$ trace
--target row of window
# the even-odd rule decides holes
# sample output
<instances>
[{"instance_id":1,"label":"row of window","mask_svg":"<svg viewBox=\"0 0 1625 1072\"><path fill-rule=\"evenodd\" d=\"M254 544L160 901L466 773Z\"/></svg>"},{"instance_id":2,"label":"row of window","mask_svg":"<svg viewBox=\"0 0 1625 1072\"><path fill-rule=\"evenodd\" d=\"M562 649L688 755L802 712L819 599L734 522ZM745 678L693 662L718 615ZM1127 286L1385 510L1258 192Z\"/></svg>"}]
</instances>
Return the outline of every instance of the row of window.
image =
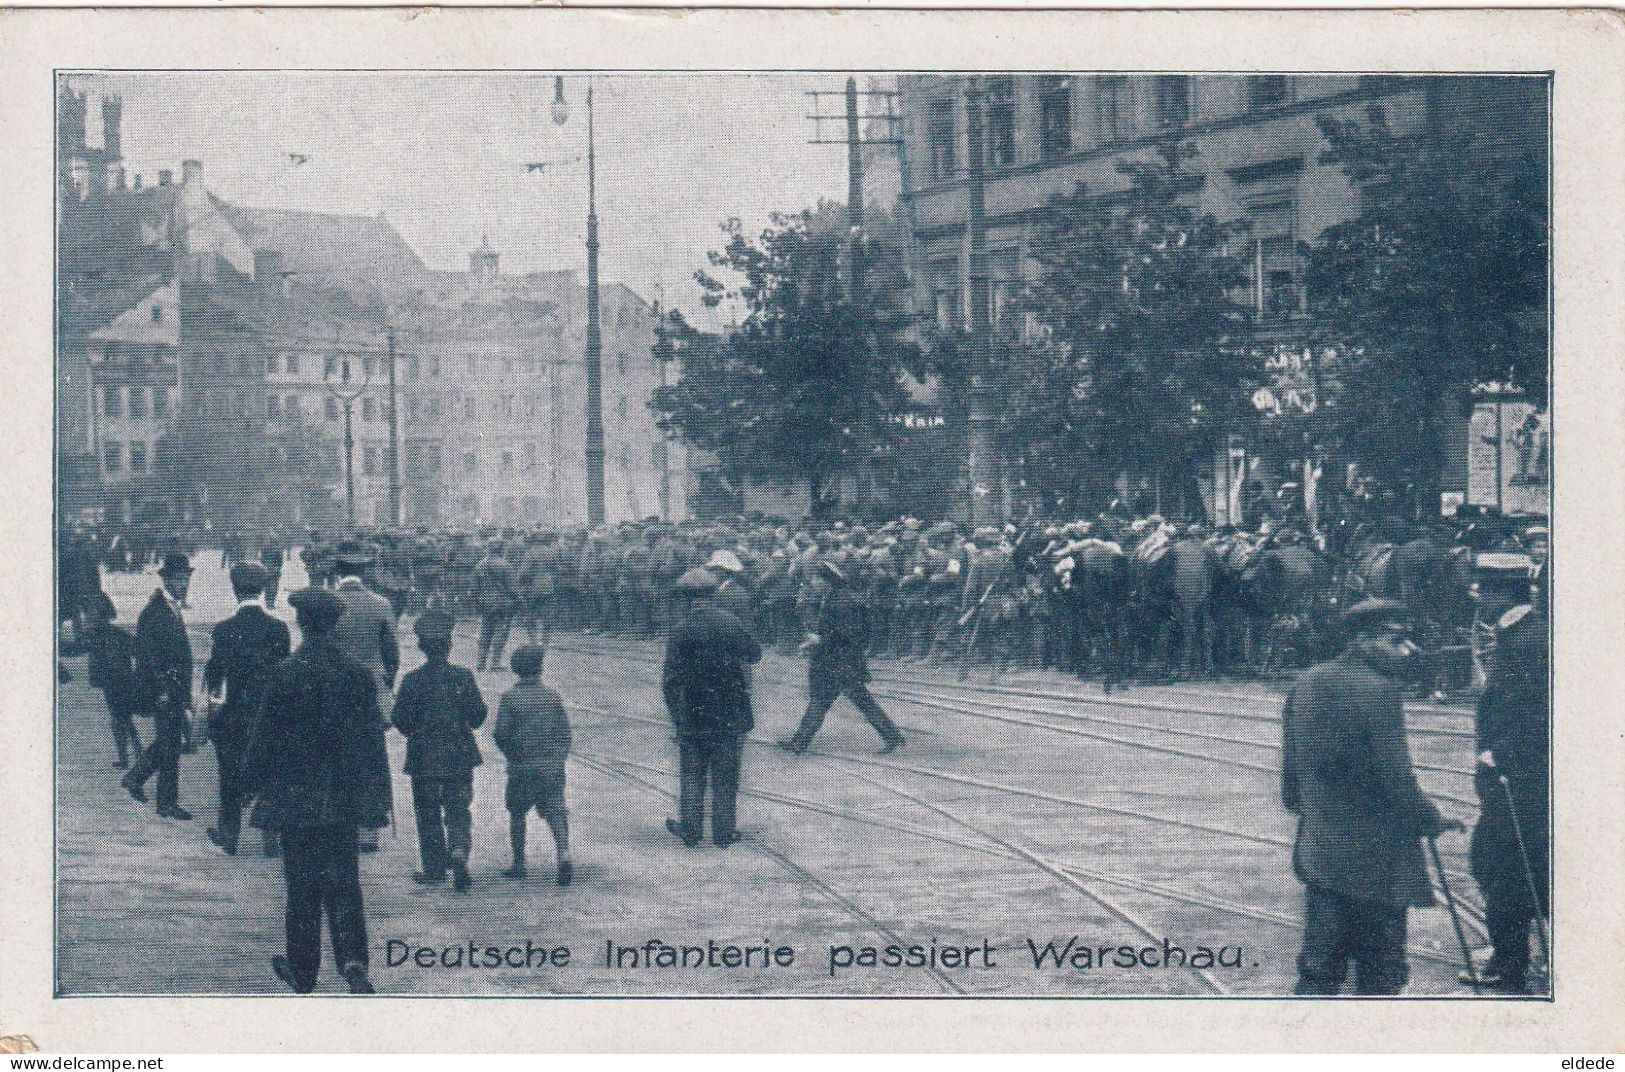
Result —
<instances>
[{"instance_id":1,"label":"row of window","mask_svg":"<svg viewBox=\"0 0 1625 1072\"><path fill-rule=\"evenodd\" d=\"M1290 204L1270 204L1255 211L1253 237L1241 253L1247 261L1248 285L1235 299L1252 307L1257 315L1266 319L1288 316L1305 309L1306 296L1302 280L1302 262L1292 230ZM968 311L965 303L966 285L960 274L958 258L934 258L927 263L927 286L930 315L941 331L968 329ZM1024 284L1022 268L1018 253L990 255L990 326L996 330L1005 325L1020 298Z\"/></svg>"},{"instance_id":2,"label":"row of window","mask_svg":"<svg viewBox=\"0 0 1625 1072\"><path fill-rule=\"evenodd\" d=\"M1090 109L1097 145L1148 132L1138 130L1133 104L1133 88L1129 76L1094 76L1086 80L1065 74L1034 78L1035 141L1039 160L1051 161L1074 151L1076 123L1080 109ZM985 167L1006 168L1016 163L1020 110L1017 103L1017 81L1012 75L985 79L982 86L983 144ZM927 172L931 181L952 178L960 169L958 100L945 96L927 103L925 122ZM1191 75L1155 76L1152 86L1153 121L1157 130L1185 126L1193 117ZM1289 101L1291 88L1287 76L1253 76L1248 79L1248 105L1255 109L1272 107Z\"/></svg>"},{"instance_id":3,"label":"row of window","mask_svg":"<svg viewBox=\"0 0 1625 1072\"><path fill-rule=\"evenodd\" d=\"M319 358L324 380L361 380L367 382L386 382L388 377L387 355L323 355ZM467 355L465 359L468 376L480 376L490 364L490 371L500 370L503 375L537 375L544 371L548 363L546 359L530 355L506 356L488 361L475 355ZM414 381L425 378L439 378L442 374L442 358L438 355L424 356L409 354L398 357L397 374L406 381ZM294 353L268 354L264 359L265 375L295 377L301 376L304 365L300 355ZM626 351L617 351L612 355L615 368L619 375L628 374L631 358ZM210 365L220 375L228 374L231 366L224 355L216 354ZM252 371L253 358L243 358L239 369L246 374Z\"/></svg>"},{"instance_id":4,"label":"row of window","mask_svg":"<svg viewBox=\"0 0 1625 1072\"><path fill-rule=\"evenodd\" d=\"M108 419L144 419L149 417L166 420L173 411L174 388L164 387L104 385L101 390L102 410L103 416Z\"/></svg>"},{"instance_id":5,"label":"row of window","mask_svg":"<svg viewBox=\"0 0 1625 1072\"><path fill-rule=\"evenodd\" d=\"M111 475L127 471L134 476L151 473L151 450L145 441L132 441L127 444L117 441L105 441L103 445L102 462L103 473Z\"/></svg>"}]
</instances>

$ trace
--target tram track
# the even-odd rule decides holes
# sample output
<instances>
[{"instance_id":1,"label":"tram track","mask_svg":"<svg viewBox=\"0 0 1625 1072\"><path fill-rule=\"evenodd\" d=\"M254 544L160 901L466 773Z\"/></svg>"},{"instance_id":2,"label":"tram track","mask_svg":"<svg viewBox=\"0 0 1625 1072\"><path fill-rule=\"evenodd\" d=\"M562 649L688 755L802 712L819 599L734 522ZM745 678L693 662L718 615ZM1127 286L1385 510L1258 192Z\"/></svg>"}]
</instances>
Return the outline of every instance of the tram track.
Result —
<instances>
[{"instance_id":1,"label":"tram track","mask_svg":"<svg viewBox=\"0 0 1625 1072\"><path fill-rule=\"evenodd\" d=\"M967 701L951 702L950 698L898 691L882 686L871 689L877 696L962 716L1027 727L1129 748L1247 770L1277 778L1281 772L1278 765L1124 738L1077 727L1025 718L1006 710L989 711L966 705ZM1021 710L1027 713L1137 731L1189 737L1279 752L1279 745L1199 731L1136 723L1093 715L1026 709ZM635 651L619 652L610 649L583 649L559 644L561 650L651 665L659 662ZM1478 800L1443 790L1432 790L1429 796L1465 809L1469 815L1477 813ZM1417 770L1441 775L1471 778L1469 772L1417 762ZM762 675L770 683L793 688L794 682Z\"/></svg>"},{"instance_id":2,"label":"tram track","mask_svg":"<svg viewBox=\"0 0 1625 1072\"><path fill-rule=\"evenodd\" d=\"M772 860L798 881L810 886L853 918L892 944L907 945L906 941L880 920L775 847L758 838L748 838L741 843ZM639 787L650 793L675 801L678 794L583 753L571 755L577 762L608 777L616 778ZM923 968L941 987L952 994L963 996L966 992L955 979L933 965L927 965Z\"/></svg>"},{"instance_id":3,"label":"tram track","mask_svg":"<svg viewBox=\"0 0 1625 1072\"><path fill-rule=\"evenodd\" d=\"M883 759L853 756L843 753L813 752L807 754L862 767L906 774L983 791L1023 798L1093 813L1147 822L1155 825L1257 844L1291 851L1293 839L1207 824L1178 817L1111 805L1019 786L985 780ZM617 720L639 723L669 730L669 725L660 719L576 703L571 707ZM1483 909L1457 895L1457 902L1477 930L1484 932ZM1446 876L1458 883L1473 883L1471 876L1459 871L1447 870ZM746 738L747 743L761 747L771 747L771 743L754 738Z\"/></svg>"},{"instance_id":4,"label":"tram track","mask_svg":"<svg viewBox=\"0 0 1625 1072\"><path fill-rule=\"evenodd\" d=\"M980 842L779 792L741 787L739 795L941 844L995 858L1013 861L1026 861L1026 857L1006 841L979 830ZM1303 917L1238 903L1176 887L1107 873L1068 862L1053 862L1054 867L1076 879L1092 881L1145 894L1168 901L1204 908L1235 918L1252 920L1295 931L1303 926ZM602 753L576 753L586 759L669 779L677 779L677 771ZM1457 964L1453 959L1424 948L1410 948L1410 956L1453 967ZM934 811L935 806L905 791L865 778L865 782Z\"/></svg>"}]
</instances>

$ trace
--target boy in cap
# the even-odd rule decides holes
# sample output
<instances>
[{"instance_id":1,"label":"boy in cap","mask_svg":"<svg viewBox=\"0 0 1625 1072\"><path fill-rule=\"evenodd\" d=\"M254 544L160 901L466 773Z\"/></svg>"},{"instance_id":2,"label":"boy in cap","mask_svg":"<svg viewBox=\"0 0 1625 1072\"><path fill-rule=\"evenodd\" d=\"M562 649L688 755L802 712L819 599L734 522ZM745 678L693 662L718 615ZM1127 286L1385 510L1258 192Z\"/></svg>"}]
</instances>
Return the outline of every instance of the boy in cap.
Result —
<instances>
[{"instance_id":1,"label":"boy in cap","mask_svg":"<svg viewBox=\"0 0 1625 1072\"><path fill-rule=\"evenodd\" d=\"M117 756L114 767L127 770L129 750L132 746L138 756L142 748L133 717L136 707L133 656L133 640L128 632L114 624L116 610L110 598L102 591L88 597L85 609L87 627L84 637L88 658L88 683L102 691L110 714L113 739Z\"/></svg>"},{"instance_id":2,"label":"boy in cap","mask_svg":"<svg viewBox=\"0 0 1625 1072\"><path fill-rule=\"evenodd\" d=\"M565 800L565 764L572 742L571 728L559 694L539 681L545 653L538 645L527 644L513 650L510 665L519 680L500 700L493 738L507 761L506 805L509 812L513 866L502 873L509 878L522 878L526 875L525 855L527 814L533 807L552 831L558 860L557 881L560 886L570 886L573 876L573 863L568 834L568 815Z\"/></svg>"},{"instance_id":3,"label":"boy in cap","mask_svg":"<svg viewBox=\"0 0 1625 1072\"><path fill-rule=\"evenodd\" d=\"M422 885L442 883L449 868L458 892L471 888L467 865L471 844L472 771L483 761L472 731L484 723L488 712L472 671L448 662L455 620L445 611L427 610L418 618L414 627L427 662L406 675L401 684L393 715L393 724L408 740L405 772L410 776L423 870L412 877Z\"/></svg>"}]
</instances>

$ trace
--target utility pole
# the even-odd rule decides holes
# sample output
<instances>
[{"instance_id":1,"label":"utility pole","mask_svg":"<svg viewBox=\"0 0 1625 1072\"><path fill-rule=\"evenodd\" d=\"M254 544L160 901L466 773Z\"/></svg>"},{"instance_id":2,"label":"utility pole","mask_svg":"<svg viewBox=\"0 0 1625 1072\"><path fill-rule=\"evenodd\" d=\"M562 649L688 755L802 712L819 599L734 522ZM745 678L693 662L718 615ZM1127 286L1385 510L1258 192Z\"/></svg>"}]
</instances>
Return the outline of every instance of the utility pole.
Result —
<instances>
[{"instance_id":1,"label":"utility pole","mask_svg":"<svg viewBox=\"0 0 1625 1072\"><path fill-rule=\"evenodd\" d=\"M971 370L967 465L970 496L969 517L975 527L995 522L993 492L1001 484L992 432L993 408L989 393L991 354L990 287L986 235L983 87L980 78L972 77L966 87L968 183L969 279Z\"/></svg>"},{"instance_id":2,"label":"utility pole","mask_svg":"<svg viewBox=\"0 0 1625 1072\"><path fill-rule=\"evenodd\" d=\"M402 518L402 487L399 442L397 380L397 355L395 330L391 327L386 329L388 372L388 408L389 430L388 450L389 480L389 508L391 525L400 525Z\"/></svg>"},{"instance_id":3,"label":"utility pole","mask_svg":"<svg viewBox=\"0 0 1625 1072\"><path fill-rule=\"evenodd\" d=\"M657 429L657 437L653 445L660 478L659 514L662 521L671 521L671 478L667 433L662 429ZM654 354L658 368L659 386L662 391L668 386L668 367L672 354L672 346L667 328L666 315L658 297L654 305L656 338Z\"/></svg>"},{"instance_id":4,"label":"utility pole","mask_svg":"<svg viewBox=\"0 0 1625 1072\"><path fill-rule=\"evenodd\" d=\"M586 91L588 138L588 189L589 199L586 242L587 254L587 293L588 315L586 331L586 476L588 527L602 526L605 520L604 487L604 466L605 452L602 410L602 358L600 320L598 220L595 197L595 156L592 87L590 81Z\"/></svg>"},{"instance_id":5,"label":"utility pole","mask_svg":"<svg viewBox=\"0 0 1625 1072\"><path fill-rule=\"evenodd\" d=\"M584 360L586 388L586 424L585 441L587 520L589 527L600 527L605 521L604 490L604 463L605 455L602 407L602 356L598 267L599 249L595 191L595 142L592 83L589 77L586 92L588 208L586 228L587 276L587 322ZM563 76L555 78L555 97L551 112L554 122L561 126L567 121L569 112L564 97Z\"/></svg>"},{"instance_id":6,"label":"utility pole","mask_svg":"<svg viewBox=\"0 0 1625 1072\"><path fill-rule=\"evenodd\" d=\"M864 203L857 89L855 79L849 76L845 86L845 105L848 159L849 270L848 281L848 300L855 306L859 304L862 293L862 238Z\"/></svg>"}]
</instances>

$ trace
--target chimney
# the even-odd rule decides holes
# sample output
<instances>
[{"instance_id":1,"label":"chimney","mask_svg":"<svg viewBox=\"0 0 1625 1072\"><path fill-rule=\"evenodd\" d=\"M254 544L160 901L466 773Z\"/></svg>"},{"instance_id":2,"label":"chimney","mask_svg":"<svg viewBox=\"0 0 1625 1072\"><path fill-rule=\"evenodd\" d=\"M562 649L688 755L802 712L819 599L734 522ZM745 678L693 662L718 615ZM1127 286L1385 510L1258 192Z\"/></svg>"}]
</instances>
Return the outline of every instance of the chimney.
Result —
<instances>
[{"instance_id":1,"label":"chimney","mask_svg":"<svg viewBox=\"0 0 1625 1072\"><path fill-rule=\"evenodd\" d=\"M482 235L482 242L478 249L470 253L470 289L481 294L489 293L496 285L499 274L498 264L499 255L489 244L488 237Z\"/></svg>"},{"instance_id":2,"label":"chimney","mask_svg":"<svg viewBox=\"0 0 1625 1072\"><path fill-rule=\"evenodd\" d=\"M158 185L161 187L167 187L173 185L173 171L170 169L160 169L158 172Z\"/></svg>"},{"instance_id":3,"label":"chimney","mask_svg":"<svg viewBox=\"0 0 1625 1072\"><path fill-rule=\"evenodd\" d=\"M284 254L280 251L267 249L254 250L254 280L265 292L286 294L288 290Z\"/></svg>"},{"instance_id":4,"label":"chimney","mask_svg":"<svg viewBox=\"0 0 1625 1072\"><path fill-rule=\"evenodd\" d=\"M103 98L101 103L103 123L103 149L107 158L111 160L122 159L121 126L122 101L118 95L111 95Z\"/></svg>"}]
</instances>

